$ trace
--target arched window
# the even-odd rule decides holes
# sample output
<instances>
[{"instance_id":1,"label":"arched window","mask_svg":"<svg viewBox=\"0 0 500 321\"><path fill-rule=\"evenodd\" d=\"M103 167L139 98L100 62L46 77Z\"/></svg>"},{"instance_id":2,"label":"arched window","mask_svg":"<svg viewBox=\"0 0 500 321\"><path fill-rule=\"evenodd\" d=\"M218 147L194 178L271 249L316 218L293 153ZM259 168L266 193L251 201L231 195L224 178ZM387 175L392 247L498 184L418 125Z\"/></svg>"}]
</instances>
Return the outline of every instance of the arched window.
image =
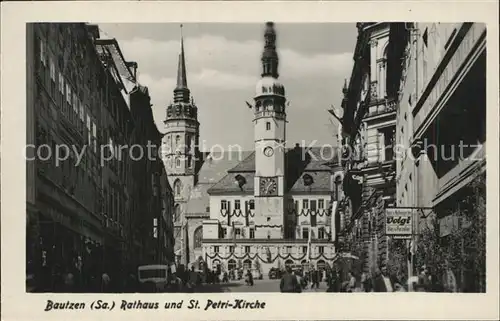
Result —
<instances>
[{"instance_id":1,"label":"arched window","mask_svg":"<svg viewBox=\"0 0 500 321\"><path fill-rule=\"evenodd\" d=\"M167 135L166 144L167 151L170 151L171 149L171 136L169 135Z\"/></svg>"},{"instance_id":2,"label":"arched window","mask_svg":"<svg viewBox=\"0 0 500 321\"><path fill-rule=\"evenodd\" d=\"M175 197L180 197L181 195L182 188L182 184L180 180L178 178L174 183L174 189Z\"/></svg>"},{"instance_id":3,"label":"arched window","mask_svg":"<svg viewBox=\"0 0 500 321\"><path fill-rule=\"evenodd\" d=\"M324 260L319 260L317 263L317 269L320 270L325 270L326 268L326 264Z\"/></svg>"},{"instance_id":4,"label":"arched window","mask_svg":"<svg viewBox=\"0 0 500 321\"><path fill-rule=\"evenodd\" d=\"M176 135L175 142L176 147L175 145L176 149L180 143L180 135Z\"/></svg>"},{"instance_id":5,"label":"arched window","mask_svg":"<svg viewBox=\"0 0 500 321\"><path fill-rule=\"evenodd\" d=\"M180 167L181 166L181 162L179 157L177 157L176 160L176 167Z\"/></svg>"},{"instance_id":6,"label":"arched window","mask_svg":"<svg viewBox=\"0 0 500 321\"><path fill-rule=\"evenodd\" d=\"M230 259L228 262L228 270L230 271L234 269L236 269L236 261L234 259Z\"/></svg>"},{"instance_id":7,"label":"arched window","mask_svg":"<svg viewBox=\"0 0 500 321\"><path fill-rule=\"evenodd\" d=\"M174 208L174 222L176 222L180 220L181 211L180 206L179 204L176 204Z\"/></svg>"},{"instance_id":8,"label":"arched window","mask_svg":"<svg viewBox=\"0 0 500 321\"><path fill-rule=\"evenodd\" d=\"M203 231L203 230L202 226L200 226L195 229L193 237L193 245L194 249L198 249L202 247Z\"/></svg>"},{"instance_id":9,"label":"arched window","mask_svg":"<svg viewBox=\"0 0 500 321\"><path fill-rule=\"evenodd\" d=\"M244 270L248 270L251 269L252 265L252 261L249 259L245 259L247 260L244 260L243 264L243 268Z\"/></svg>"}]
</instances>

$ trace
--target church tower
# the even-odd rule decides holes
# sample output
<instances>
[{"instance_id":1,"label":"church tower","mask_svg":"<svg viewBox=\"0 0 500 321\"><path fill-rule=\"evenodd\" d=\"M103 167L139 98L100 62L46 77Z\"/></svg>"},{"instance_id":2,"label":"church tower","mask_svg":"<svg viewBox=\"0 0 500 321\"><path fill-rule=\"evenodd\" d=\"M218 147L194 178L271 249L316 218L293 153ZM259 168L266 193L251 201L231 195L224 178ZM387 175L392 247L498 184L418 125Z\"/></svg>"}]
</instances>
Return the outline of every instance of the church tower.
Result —
<instances>
[{"instance_id":1,"label":"church tower","mask_svg":"<svg viewBox=\"0 0 500 321\"><path fill-rule=\"evenodd\" d=\"M255 207L256 238L282 238L284 229L285 197L285 137L286 115L285 106L286 100L284 87L278 80L278 55L276 51L276 34L273 21L266 23L264 36L265 40L264 50L262 56L262 71L261 78L256 87L254 114L255 167L256 168L254 185Z\"/></svg>"},{"instance_id":2,"label":"church tower","mask_svg":"<svg viewBox=\"0 0 500 321\"><path fill-rule=\"evenodd\" d=\"M173 187L175 200L174 223L176 230L175 234L176 240L176 254L182 256L182 263L186 263L187 257L187 245L184 241L185 237L185 221L184 214L188 209L186 208L189 200L190 194L196 182L196 161L199 154L199 133L198 110L187 84L186 63L181 24L180 54L179 54L177 74L177 84L173 93L173 103L170 103L166 110L165 129L165 133L162 140L162 156L171 186Z\"/></svg>"}]
</instances>

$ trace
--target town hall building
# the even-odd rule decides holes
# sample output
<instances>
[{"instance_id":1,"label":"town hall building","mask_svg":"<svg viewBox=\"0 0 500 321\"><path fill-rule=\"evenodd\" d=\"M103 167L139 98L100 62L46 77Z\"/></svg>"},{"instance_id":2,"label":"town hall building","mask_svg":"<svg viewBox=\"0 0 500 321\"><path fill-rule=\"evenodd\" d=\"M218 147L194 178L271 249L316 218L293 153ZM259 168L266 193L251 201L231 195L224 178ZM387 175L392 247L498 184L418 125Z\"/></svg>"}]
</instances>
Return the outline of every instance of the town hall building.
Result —
<instances>
[{"instance_id":1,"label":"town hall building","mask_svg":"<svg viewBox=\"0 0 500 321\"><path fill-rule=\"evenodd\" d=\"M335 234L335 221L332 215L332 203L340 198L342 173L340 165L330 160L322 159L320 147L286 146L287 102L284 85L279 82L278 66L279 61L276 49L276 34L273 22L268 22L265 28L261 78L257 84L253 106L254 118L248 120L249 127L253 123L255 150L246 152L232 151L208 154L198 150L199 132L198 107L191 96L187 85L186 64L182 37L174 101L167 108L163 141L163 157L170 183L173 187L176 203L174 221L176 232L176 253L179 263L187 265L205 262L209 268L217 267L227 271L237 268L256 269L265 274L272 268L279 268L288 265L312 265L321 269L333 261L335 254L334 240Z\"/></svg>"}]
</instances>

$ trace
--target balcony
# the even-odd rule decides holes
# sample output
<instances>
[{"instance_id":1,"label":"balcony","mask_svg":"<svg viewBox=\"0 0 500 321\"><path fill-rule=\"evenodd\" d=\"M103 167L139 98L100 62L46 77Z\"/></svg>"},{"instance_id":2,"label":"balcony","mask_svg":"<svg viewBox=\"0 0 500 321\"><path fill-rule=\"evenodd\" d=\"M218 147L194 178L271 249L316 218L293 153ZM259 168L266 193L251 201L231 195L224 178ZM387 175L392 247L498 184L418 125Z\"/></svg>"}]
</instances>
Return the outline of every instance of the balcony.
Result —
<instances>
[{"instance_id":1,"label":"balcony","mask_svg":"<svg viewBox=\"0 0 500 321\"><path fill-rule=\"evenodd\" d=\"M390 99L385 99L377 100L372 103L368 106L368 111L365 115L365 119L370 118L371 118L385 114L391 113L396 111L397 106L396 101L396 100L392 98Z\"/></svg>"}]
</instances>

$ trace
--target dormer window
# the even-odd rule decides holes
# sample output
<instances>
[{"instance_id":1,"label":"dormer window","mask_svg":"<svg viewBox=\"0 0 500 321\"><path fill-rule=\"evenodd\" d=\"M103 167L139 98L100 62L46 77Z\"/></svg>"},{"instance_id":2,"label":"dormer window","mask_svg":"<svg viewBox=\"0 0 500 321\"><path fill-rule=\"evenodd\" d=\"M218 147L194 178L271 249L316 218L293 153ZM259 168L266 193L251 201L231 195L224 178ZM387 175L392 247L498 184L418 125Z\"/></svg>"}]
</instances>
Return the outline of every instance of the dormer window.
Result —
<instances>
[{"instance_id":1,"label":"dormer window","mask_svg":"<svg viewBox=\"0 0 500 321\"><path fill-rule=\"evenodd\" d=\"M246 178L239 174L235 176L235 182L241 189L246 183Z\"/></svg>"},{"instance_id":2,"label":"dormer window","mask_svg":"<svg viewBox=\"0 0 500 321\"><path fill-rule=\"evenodd\" d=\"M309 186L313 184L313 179L311 175L307 174L306 174L304 175L303 176L304 185L306 186Z\"/></svg>"}]
</instances>

